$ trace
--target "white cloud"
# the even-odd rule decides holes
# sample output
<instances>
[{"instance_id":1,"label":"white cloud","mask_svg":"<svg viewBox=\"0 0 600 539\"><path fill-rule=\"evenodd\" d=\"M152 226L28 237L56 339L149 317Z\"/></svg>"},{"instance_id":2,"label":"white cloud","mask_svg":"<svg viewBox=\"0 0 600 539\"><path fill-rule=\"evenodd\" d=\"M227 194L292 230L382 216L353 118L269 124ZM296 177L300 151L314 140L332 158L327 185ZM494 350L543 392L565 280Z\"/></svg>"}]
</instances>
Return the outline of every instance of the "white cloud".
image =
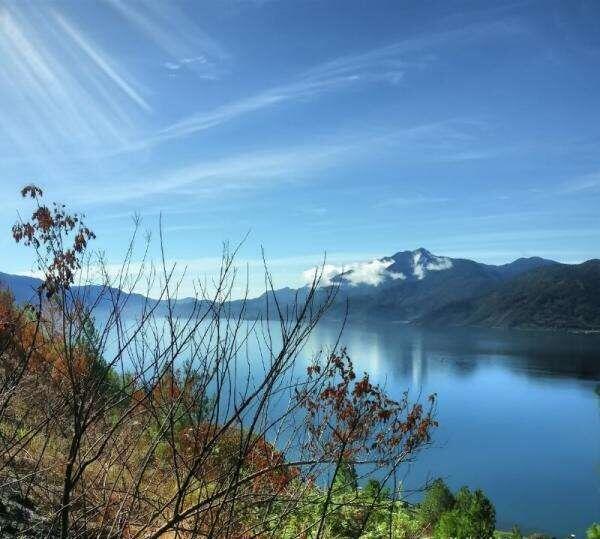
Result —
<instances>
[{"instance_id":1,"label":"white cloud","mask_svg":"<svg viewBox=\"0 0 600 539\"><path fill-rule=\"evenodd\" d=\"M239 193L251 189L257 189L276 183L290 182L333 164L339 156L347 154L349 150L347 146L331 144L301 147L273 151L249 153L227 158L201 161L185 166L146 175L138 173L144 179L137 181L118 181L102 190L92 190L84 186L74 186L69 197L81 203L94 203L121 202L168 194L174 194L206 198L221 195L235 191Z\"/></svg>"},{"instance_id":2,"label":"white cloud","mask_svg":"<svg viewBox=\"0 0 600 539\"><path fill-rule=\"evenodd\" d=\"M449 269L453 266L452 262L449 258L443 257L435 257L435 259L431 261L426 265L426 269L432 271L439 271Z\"/></svg>"},{"instance_id":3,"label":"white cloud","mask_svg":"<svg viewBox=\"0 0 600 539\"><path fill-rule=\"evenodd\" d=\"M172 71L176 71L187 65L198 63L201 64L207 64L207 60L205 56L194 56L196 57L184 58L177 61L168 61L163 63L163 66L167 69Z\"/></svg>"},{"instance_id":4,"label":"white cloud","mask_svg":"<svg viewBox=\"0 0 600 539\"><path fill-rule=\"evenodd\" d=\"M169 62L171 61L163 63L163 66L167 69L175 71L180 69L181 68L181 64L174 62Z\"/></svg>"},{"instance_id":5,"label":"white cloud","mask_svg":"<svg viewBox=\"0 0 600 539\"><path fill-rule=\"evenodd\" d=\"M562 188L559 192L569 194L574 194L584 192L589 192L600 191L600 172L596 172L581 176L563 184Z\"/></svg>"},{"instance_id":6,"label":"white cloud","mask_svg":"<svg viewBox=\"0 0 600 539\"><path fill-rule=\"evenodd\" d=\"M473 25L457 30L442 32L424 37L409 39L362 53L348 55L324 62L302 73L292 82L268 89L246 98L228 103L210 111L196 113L166 128L159 134L158 138L165 139L182 137L214 127L244 115L290 102L309 99L334 90L356 85L383 81L395 86L403 81L407 70L422 69L435 61L436 57L428 52L432 48L454 41L467 41L499 33L516 32L518 28L495 22L491 23ZM461 159L481 158L474 154L466 152Z\"/></svg>"},{"instance_id":7,"label":"white cloud","mask_svg":"<svg viewBox=\"0 0 600 539\"><path fill-rule=\"evenodd\" d=\"M302 273L302 278L305 283L309 284L313 282L316 276L320 278L320 286L330 286L335 282L335 278L343 275L344 280L355 286L360 284L364 284L376 286L382 283L386 277L394 279L406 279L402 273L390 272L386 269L395 262L390 259L374 259L374 260L363 262L356 262L345 265L338 265L328 264L311 268Z\"/></svg>"},{"instance_id":8,"label":"white cloud","mask_svg":"<svg viewBox=\"0 0 600 539\"><path fill-rule=\"evenodd\" d=\"M99 148L122 148L138 131L136 127L151 108L142 95L139 84L128 73L70 22L53 10L53 6L21 2L0 4L0 55L2 62L0 73L0 99L3 109L0 119L0 127L7 136L0 145L0 149L10 156L21 154L29 160L40 153L58 156L66 154L80 155Z\"/></svg>"},{"instance_id":9,"label":"white cloud","mask_svg":"<svg viewBox=\"0 0 600 539\"><path fill-rule=\"evenodd\" d=\"M396 156L417 159L425 152L424 159L428 159L426 151L442 142L445 147L441 151L449 153L466 144L471 144L474 136L468 133L472 122L454 120L452 121L418 125L402 129L379 131L342 132L316 140L311 144L271 150L250 152L223 158L201 160L169 170L158 171L154 170L135 172L144 180L119 179L103 190L92 190L75 185L70 191L70 196L82 202L97 203L135 200L160 195L173 194L204 198L266 187L301 180L317 181L319 172L342 165L347 165L353 160L368 156L373 150L393 152ZM446 201L441 198L418 197L390 200L390 205L421 204ZM454 146L448 142L449 135L456 139Z\"/></svg>"},{"instance_id":10,"label":"white cloud","mask_svg":"<svg viewBox=\"0 0 600 539\"><path fill-rule=\"evenodd\" d=\"M120 277L125 287L133 282L140 272L144 276L133 291L156 298L161 294L161 259L149 259L144 265L138 260L131 261L125 273L121 263L114 259L105 263L101 273L99 266L93 265L86 269L85 275L78 276L78 284L93 283L102 283L105 273L112 281ZM193 296L198 284L203 283L209 286L219 277L221 270L222 258L218 256L207 256L195 258L169 258L165 263L167 268L175 267L173 282L180 282L179 297ZM265 280L264 275L265 263L262 258L241 255L235 258L233 268L236 274L233 295L234 299L243 297L248 289L250 297L256 297L265 292ZM299 278L300 269L323 259L323 254L315 254L271 258L267 257L267 269L278 277L274 283L276 289L286 286L297 287L303 286L310 280L305 277ZM368 275L376 270L371 262L353 264L365 266L361 271L368 284L376 284L373 275ZM349 253L339 252L327 257L336 261L371 255L370 253ZM20 268L13 273L40 278L44 276L38 271ZM328 264L326 271L331 278L340 273L340 268L348 266ZM153 268L158 270L148 289L148 282ZM391 278L402 278L397 274L390 274ZM323 281L322 286L331 283ZM354 277L357 285L359 277Z\"/></svg>"},{"instance_id":11,"label":"white cloud","mask_svg":"<svg viewBox=\"0 0 600 539\"><path fill-rule=\"evenodd\" d=\"M160 97L154 88L150 91L133 75L130 56L125 66L105 43L90 39L87 27L74 23L80 20L66 16L69 4L23 1L0 2L0 101L4 109L0 119L0 128L5 136L0 145L3 158L35 159L46 165L70 159L92 158L142 150L160 141L149 129L154 105L147 96ZM149 49L167 69L175 71L185 66L200 78L215 79L228 70L229 54L205 33L172 2L149 2L141 4L108 0L96 9L113 8L108 14L113 16L111 23L131 34L130 38L137 47Z\"/></svg>"},{"instance_id":12,"label":"white cloud","mask_svg":"<svg viewBox=\"0 0 600 539\"><path fill-rule=\"evenodd\" d=\"M163 51L171 59L163 64L167 69L176 70L184 66L194 70L199 75L205 78L217 79L227 71L230 57L223 47L200 28L173 2L131 2L120 0L106 0L109 5L134 27L140 31Z\"/></svg>"},{"instance_id":13,"label":"white cloud","mask_svg":"<svg viewBox=\"0 0 600 539\"><path fill-rule=\"evenodd\" d=\"M405 208L413 206L422 205L444 203L449 201L449 198L418 195L414 196L398 197L390 197L383 200L376 204L377 208L391 207L396 208Z\"/></svg>"},{"instance_id":14,"label":"white cloud","mask_svg":"<svg viewBox=\"0 0 600 539\"><path fill-rule=\"evenodd\" d=\"M431 255L426 258L421 250L416 250L413 255L413 274L420 280L425 278L427 271L441 271L449 269L453 266L452 261L448 258Z\"/></svg>"},{"instance_id":15,"label":"white cloud","mask_svg":"<svg viewBox=\"0 0 600 539\"><path fill-rule=\"evenodd\" d=\"M244 115L284 103L300 99L312 97L354 81L346 77L337 77L321 80L308 80L270 89L241 100L225 104L210 111L195 114L164 129L156 136L156 140L167 140L185 136L212 128Z\"/></svg>"},{"instance_id":16,"label":"white cloud","mask_svg":"<svg viewBox=\"0 0 600 539\"><path fill-rule=\"evenodd\" d=\"M109 61L93 46L85 39L81 33L65 20L66 19L55 12L54 17L58 24L93 62L97 68L139 106L147 112L151 112L151 107L133 87L111 66Z\"/></svg>"}]
</instances>

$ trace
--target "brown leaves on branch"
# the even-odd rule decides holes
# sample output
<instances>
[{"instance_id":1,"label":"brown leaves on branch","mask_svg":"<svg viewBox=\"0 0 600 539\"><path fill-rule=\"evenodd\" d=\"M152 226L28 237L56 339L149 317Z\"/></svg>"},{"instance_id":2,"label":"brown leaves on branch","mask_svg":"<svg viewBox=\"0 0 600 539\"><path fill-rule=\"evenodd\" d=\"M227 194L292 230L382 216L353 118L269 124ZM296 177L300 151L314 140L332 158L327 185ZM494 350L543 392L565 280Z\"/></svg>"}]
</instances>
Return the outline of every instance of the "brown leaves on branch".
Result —
<instances>
[{"instance_id":1,"label":"brown leaves on branch","mask_svg":"<svg viewBox=\"0 0 600 539\"><path fill-rule=\"evenodd\" d=\"M284 454L262 436L256 436L248 444L244 443L244 432L238 428L231 427L222 432L218 424L204 422L197 425L184 428L180 431L178 441L181 453L189 464L201 459L202 465L197 469L196 474L214 481L226 481L231 471L239 468L242 475L252 475L253 479L246 488L254 494L273 495L282 495L292 486L292 482L301 474L298 467L287 465Z\"/></svg>"},{"instance_id":2,"label":"brown leaves on branch","mask_svg":"<svg viewBox=\"0 0 600 539\"><path fill-rule=\"evenodd\" d=\"M84 345L75 345L67 352L61 342L61 336L54 327L50 319L52 315L47 312L33 316L28 316L28 312L23 310L16 306L12 297L8 292L0 291L0 348L2 352L2 367L11 369L24 368L24 374L33 375L43 375L45 381L56 389L65 383L70 372L78 379L82 379L89 374L94 359Z\"/></svg>"},{"instance_id":3,"label":"brown leaves on branch","mask_svg":"<svg viewBox=\"0 0 600 539\"><path fill-rule=\"evenodd\" d=\"M364 373L361 378L357 379L352 362L344 349L343 350L330 356L325 367L316 364L308 367L307 372L309 380L321 379L322 387L317 393L306 389L297 394L298 401L307 412L307 428L310 435L310 444L326 458L336 459L343 451L342 459L349 461L367 460L383 466L393 453L398 451L403 458L408 458L412 452L430 441L432 429L438 425L434 418L436 395L430 395L428 399L429 405L426 410L421 404L409 404L407 391L400 401L391 400L381 387L372 383L368 374Z\"/></svg>"},{"instance_id":4,"label":"brown leaves on branch","mask_svg":"<svg viewBox=\"0 0 600 539\"><path fill-rule=\"evenodd\" d=\"M37 206L29 221L19 221L12 227L12 234L15 241L34 248L38 256L38 267L44 274L44 281L42 289L48 299L63 290L67 290L74 282L76 272L81 268L82 258L89 241L97 236L84 224L82 215L75 213L71 214L67 212L64 205L52 204L51 208L42 203L43 191L35 185L28 185L22 189L21 194L23 198L30 198L34 200Z\"/></svg>"},{"instance_id":5,"label":"brown leaves on branch","mask_svg":"<svg viewBox=\"0 0 600 539\"><path fill-rule=\"evenodd\" d=\"M330 517L332 481L328 484L332 464L370 464L370 470L388 477L428 441L435 426L435 394L426 405L409 403L407 392L396 402L365 373L358 377L345 350L330 354L324 364L309 365L305 376L297 377L298 353L334 296L328 296L321 306L316 282L304 302L300 300L286 314L278 309L281 344L276 346L268 324L247 329L246 321L222 316L223 290L233 289L231 257L226 254L214 297L193 303L211 306L206 312L197 308L186 316L158 310L159 302L148 301L136 322L123 320L120 299L111 295L121 282L103 287L104 327L96 327L89 307L74 289L66 298L84 263L89 243L95 236L79 214L69 213L62 204L44 205L42 189L28 184L20 194L36 203L29 219L17 221L12 230L14 241L34 249L43 278L37 310L19 308L8 293L0 293L0 486L13 485L32 494L62 538L90 536L158 539L167 536L227 539L278 537L287 522L299 527L294 537L325 537L325 520ZM163 305L174 303L172 270L164 265ZM253 339L262 344L255 357L243 357ZM372 507L360 507L358 520L365 523ZM253 359L267 366L264 372L250 372ZM109 352L108 341L115 340L116 350ZM248 374L240 360L248 362Z\"/></svg>"},{"instance_id":6,"label":"brown leaves on branch","mask_svg":"<svg viewBox=\"0 0 600 539\"><path fill-rule=\"evenodd\" d=\"M24 198L30 197L31 198L39 198L43 196L43 192L42 189L33 184L28 184L22 188L21 192L21 196Z\"/></svg>"}]
</instances>

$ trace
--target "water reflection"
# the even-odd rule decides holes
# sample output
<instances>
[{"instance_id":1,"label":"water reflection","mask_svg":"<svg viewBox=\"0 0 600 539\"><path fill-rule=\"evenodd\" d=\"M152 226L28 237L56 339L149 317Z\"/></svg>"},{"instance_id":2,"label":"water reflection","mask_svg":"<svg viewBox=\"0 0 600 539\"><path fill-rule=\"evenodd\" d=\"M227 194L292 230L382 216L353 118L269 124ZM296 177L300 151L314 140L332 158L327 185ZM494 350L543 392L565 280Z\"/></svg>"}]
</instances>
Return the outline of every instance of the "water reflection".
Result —
<instances>
[{"instance_id":1,"label":"water reflection","mask_svg":"<svg viewBox=\"0 0 600 539\"><path fill-rule=\"evenodd\" d=\"M541 530L560 537L573 533L582 538L591 521L600 521L600 400L594 391L600 380L600 336L465 329L437 330L411 327L400 324L355 324L345 328L340 342L346 346L358 372L367 371L375 381L385 385L392 397L398 398L409 388L412 398L434 392L438 394L440 428L435 432L435 446L421 454L406 480L407 488L419 487L430 476L444 476L454 489L464 485L483 488L496 505L499 526L508 529L517 523L524 531ZM320 322L302 352L306 363L318 351L332 347L339 339L340 324ZM256 379L265 369L256 342L251 339L241 356L240 384L244 382L248 367ZM278 334L274 323L273 334Z\"/></svg>"},{"instance_id":2,"label":"water reflection","mask_svg":"<svg viewBox=\"0 0 600 539\"><path fill-rule=\"evenodd\" d=\"M412 383L413 387L421 387L423 384L423 378L426 377L427 369L424 370L423 351L423 340L421 334L413 341L411 368L412 366Z\"/></svg>"},{"instance_id":3,"label":"water reflection","mask_svg":"<svg viewBox=\"0 0 600 539\"><path fill-rule=\"evenodd\" d=\"M535 332L459 328L447 330L434 330L389 323L391 324L355 324L345 328L341 341L353 354L353 359L362 363L373 376L394 374L403 378L409 377L414 387L425 385L429 370L451 370L454 375L471 376L478 368L496 365L532 377L537 380L541 377L560 377L585 380L600 380L600 336ZM311 338L312 350L332 344L338 339L339 324L323 322L317 328Z\"/></svg>"},{"instance_id":4,"label":"water reflection","mask_svg":"<svg viewBox=\"0 0 600 539\"><path fill-rule=\"evenodd\" d=\"M428 476L445 476L455 489L464 484L483 488L496 504L499 525L508 528L517 523L525 530L539 529L561 537L574 532L580 538L591 522L600 520L600 413L595 389L600 379L600 336L468 329L432 330L396 324L365 324L346 327L341 340L347 347L357 369L367 371L396 397L409 387L412 395L439 393L439 427L434 448L422 454L411 472L407 484L417 486ZM318 326L307 347L306 353L334 344L338 338L339 325L323 323Z\"/></svg>"}]
</instances>

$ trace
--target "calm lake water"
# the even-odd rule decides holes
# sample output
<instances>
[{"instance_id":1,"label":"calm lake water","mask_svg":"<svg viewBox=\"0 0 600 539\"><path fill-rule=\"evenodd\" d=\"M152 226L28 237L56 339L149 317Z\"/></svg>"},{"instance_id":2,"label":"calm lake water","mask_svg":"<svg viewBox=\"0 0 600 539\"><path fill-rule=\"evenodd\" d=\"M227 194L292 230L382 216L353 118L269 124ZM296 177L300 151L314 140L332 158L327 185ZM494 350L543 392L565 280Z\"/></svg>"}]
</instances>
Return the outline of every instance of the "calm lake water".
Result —
<instances>
[{"instance_id":1,"label":"calm lake water","mask_svg":"<svg viewBox=\"0 0 600 539\"><path fill-rule=\"evenodd\" d=\"M419 391L438 394L439 424L433 446L420 455L406 481L417 485L427 476L443 476L454 489L463 485L484 490L496 506L498 527L508 529L517 523L524 531L539 530L562 537L572 533L585 538L585 529L594 521L600 521L600 399L594 390L600 382L600 337L596 336L472 329L431 330L391 324L347 326L342 337L358 371L366 370L378 381L385 384L391 394L398 396L408 387L415 396ZM321 322L311 337L306 354L336 340L340 327Z\"/></svg>"},{"instance_id":2,"label":"calm lake water","mask_svg":"<svg viewBox=\"0 0 600 539\"><path fill-rule=\"evenodd\" d=\"M470 329L430 330L402 325L378 323L346 326L340 342L346 347L358 372L366 371L398 399L407 388L413 397L437 392L439 426L434 435L434 444L419 455L405 479L406 488L421 487L427 478L443 477L454 490L463 485L484 490L496 506L498 529L509 529L517 523L524 532L542 531L560 538L572 533L581 539L592 522L600 522L600 398L595 391L600 383L600 336ZM307 363L314 353L335 343L339 335L340 324L321 322L310 337L302 354ZM261 364L258 353L250 349L248 357L256 356L257 374Z\"/></svg>"}]
</instances>

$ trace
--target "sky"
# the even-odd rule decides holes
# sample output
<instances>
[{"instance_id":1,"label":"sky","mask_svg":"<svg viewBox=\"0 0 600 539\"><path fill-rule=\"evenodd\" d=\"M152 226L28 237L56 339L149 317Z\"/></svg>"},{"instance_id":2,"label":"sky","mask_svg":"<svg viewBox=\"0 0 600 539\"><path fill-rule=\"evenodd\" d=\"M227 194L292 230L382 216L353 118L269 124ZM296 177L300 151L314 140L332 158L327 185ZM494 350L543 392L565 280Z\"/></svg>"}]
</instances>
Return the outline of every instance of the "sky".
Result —
<instances>
[{"instance_id":1,"label":"sky","mask_svg":"<svg viewBox=\"0 0 600 539\"><path fill-rule=\"evenodd\" d=\"M262 255L263 251L277 287L301 285L304 271L327 257L329 263L349 264L423 246L436 254L496 263L534 254L572 263L600 257L600 4L596 1L398 1L204 0L177 2L0 0L0 271L25 274L32 271L32 254L11 240L10 226L30 211L17 194L22 185L33 182L43 187L47 199L84 213L98 237L95 244L110 264L118 264L127 248L135 214L152 237L151 257L159 258L158 229L162 227L166 259L183 271L182 294L192 293L195 278L208 278L216 271L223 242L243 243L237 256L241 275L248 275L251 296L263 290Z\"/></svg>"}]
</instances>

